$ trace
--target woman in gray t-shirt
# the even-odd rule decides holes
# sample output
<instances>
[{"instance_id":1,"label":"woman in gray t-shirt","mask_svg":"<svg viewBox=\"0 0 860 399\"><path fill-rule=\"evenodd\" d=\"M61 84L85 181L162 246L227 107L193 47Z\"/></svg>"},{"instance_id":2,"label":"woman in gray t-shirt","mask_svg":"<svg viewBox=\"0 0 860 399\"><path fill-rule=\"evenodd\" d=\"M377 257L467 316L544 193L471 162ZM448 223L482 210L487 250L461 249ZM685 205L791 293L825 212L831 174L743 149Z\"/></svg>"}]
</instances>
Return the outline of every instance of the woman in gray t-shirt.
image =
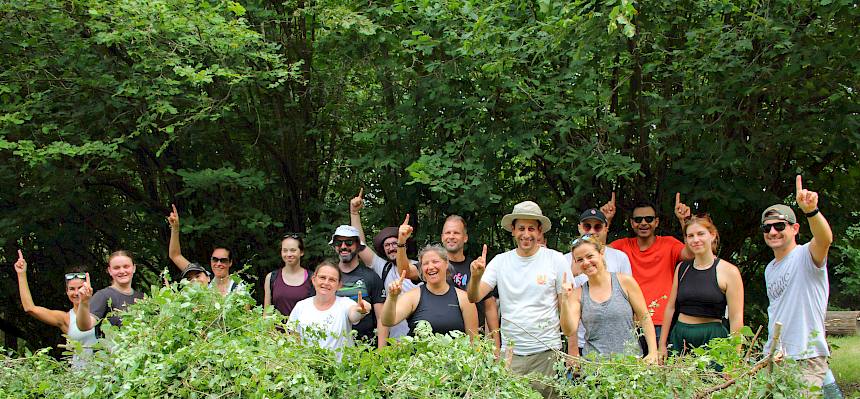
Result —
<instances>
[{"instance_id":1,"label":"woman in gray t-shirt","mask_svg":"<svg viewBox=\"0 0 860 399\"><path fill-rule=\"evenodd\" d=\"M572 316L578 328L580 318L587 330L583 355L594 353L606 356L619 353L641 355L634 327L635 320L643 329L650 353L643 359L649 363L657 363L658 357L655 330L640 287L632 277L624 274L611 273L607 271L604 258L604 245L587 233L573 242L571 249L574 261L588 278L588 282L577 289L573 296Z\"/></svg>"}]
</instances>

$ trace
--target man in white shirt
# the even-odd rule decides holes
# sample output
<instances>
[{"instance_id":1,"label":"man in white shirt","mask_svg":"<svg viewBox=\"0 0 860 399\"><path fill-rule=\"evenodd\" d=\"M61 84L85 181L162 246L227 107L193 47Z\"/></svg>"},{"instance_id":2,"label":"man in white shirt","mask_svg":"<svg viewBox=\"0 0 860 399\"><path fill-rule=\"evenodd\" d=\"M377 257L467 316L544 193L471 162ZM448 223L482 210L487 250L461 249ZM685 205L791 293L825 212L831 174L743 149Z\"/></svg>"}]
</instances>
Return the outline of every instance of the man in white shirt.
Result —
<instances>
[{"instance_id":1,"label":"man in white shirt","mask_svg":"<svg viewBox=\"0 0 860 399\"><path fill-rule=\"evenodd\" d=\"M501 312L502 349L511 348L510 369L520 375L536 372L551 377L555 375L554 364L557 359L556 352L562 348L561 333L568 335L574 330L568 299L572 296L573 286L569 265L561 254L541 246L537 242L541 233L551 230L551 222L534 202L526 201L514 206L513 212L502 217L501 225L505 230L510 231L517 245L516 249L497 255L487 265L486 258L487 248L485 244L482 256L471 263L472 278L467 283L469 299L474 303L485 297L494 288L498 288ZM541 392L544 397L555 397L555 392L548 386L533 382L532 386Z\"/></svg>"}]
</instances>

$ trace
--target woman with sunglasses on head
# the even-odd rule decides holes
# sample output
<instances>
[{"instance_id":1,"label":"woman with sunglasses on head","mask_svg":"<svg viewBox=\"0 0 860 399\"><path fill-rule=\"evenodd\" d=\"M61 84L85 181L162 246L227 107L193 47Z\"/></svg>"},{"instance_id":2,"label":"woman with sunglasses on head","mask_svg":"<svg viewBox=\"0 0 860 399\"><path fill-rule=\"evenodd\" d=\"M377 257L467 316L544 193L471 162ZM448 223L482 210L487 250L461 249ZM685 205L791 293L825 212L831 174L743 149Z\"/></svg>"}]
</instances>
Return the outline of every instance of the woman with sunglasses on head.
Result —
<instances>
[{"instance_id":1,"label":"woman with sunglasses on head","mask_svg":"<svg viewBox=\"0 0 860 399\"><path fill-rule=\"evenodd\" d=\"M282 314L288 316L299 301L308 298L314 294L311 278L307 270L301 266L301 258L304 252L304 245L303 240L299 234L291 233L284 236L280 245L280 253L284 266L267 274L264 284L264 313L270 304Z\"/></svg>"},{"instance_id":2,"label":"woman with sunglasses on head","mask_svg":"<svg viewBox=\"0 0 860 399\"><path fill-rule=\"evenodd\" d=\"M80 342L83 347L85 356L93 352L90 348L97 340L94 328L84 331L79 330L76 324L76 312L81 302L77 292L84 283L87 275L82 272L74 272L65 274L66 295L72 304L72 310L66 311L54 310L35 305L31 295L26 275L27 263L23 256L22 252L18 249L18 259L14 265L17 274L20 298L25 312L35 318L44 323L58 328L66 335L69 340ZM73 368L82 368L86 363L83 357L74 354L71 360Z\"/></svg>"},{"instance_id":3,"label":"woman with sunglasses on head","mask_svg":"<svg viewBox=\"0 0 860 399\"><path fill-rule=\"evenodd\" d=\"M572 319L577 330L580 322L586 327L585 343L582 355L597 354L603 356L609 356L615 354L624 354L641 356L642 351L639 345L634 324L638 324L644 332L648 348L648 355L643 359L650 364L658 361L655 329L642 292L635 280L631 276L607 271L604 256L604 244L587 234L573 241L571 245L573 261L589 279L582 286L575 289L571 306Z\"/></svg>"},{"instance_id":4,"label":"woman with sunglasses on head","mask_svg":"<svg viewBox=\"0 0 860 399\"><path fill-rule=\"evenodd\" d=\"M695 256L694 260L682 262L676 267L674 281L664 314L664 328L661 334L659 347L662 357L666 356L669 348L674 353L684 353L690 349L705 345L713 338L727 337L729 333L722 324L722 318L726 313L727 307L731 334L737 333L743 325L744 290L741 275L736 266L716 256L719 240L719 234L712 220L707 216L693 216L685 222L683 230L687 247Z\"/></svg>"},{"instance_id":5,"label":"woman with sunglasses on head","mask_svg":"<svg viewBox=\"0 0 860 399\"><path fill-rule=\"evenodd\" d=\"M429 323L434 333L443 334L456 330L474 337L478 330L477 306L469 301L467 293L448 283L455 269L448 263L447 250L440 245L428 245L418 253L419 277L424 283L400 296L406 275L406 267L409 263L406 253L406 243L414 229L405 222L399 227L397 245L397 254L398 270L403 270L399 279L392 282L389 286L381 317L383 325L391 327L406 319L412 335L419 321L423 320Z\"/></svg>"}]
</instances>

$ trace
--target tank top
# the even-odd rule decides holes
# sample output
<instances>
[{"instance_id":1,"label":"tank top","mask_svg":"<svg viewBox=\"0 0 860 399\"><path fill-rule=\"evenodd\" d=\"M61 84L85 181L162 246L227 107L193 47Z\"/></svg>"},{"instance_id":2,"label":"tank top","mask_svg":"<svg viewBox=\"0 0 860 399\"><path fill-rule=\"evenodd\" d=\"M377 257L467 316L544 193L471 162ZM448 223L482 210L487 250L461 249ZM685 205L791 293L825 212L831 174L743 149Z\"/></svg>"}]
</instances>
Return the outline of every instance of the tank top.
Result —
<instances>
[{"instance_id":1,"label":"tank top","mask_svg":"<svg viewBox=\"0 0 860 399\"><path fill-rule=\"evenodd\" d=\"M311 296L312 291L312 287L308 271L304 269L304 280L300 285L296 286L288 285L282 278L282 268L277 270L277 273L272 273L270 278L274 280L272 284L271 297L272 305L281 313L286 316L289 316L295 306L298 302Z\"/></svg>"},{"instance_id":2,"label":"tank top","mask_svg":"<svg viewBox=\"0 0 860 399\"><path fill-rule=\"evenodd\" d=\"M680 313L692 316L720 319L725 315L727 300L725 295L720 288L717 279L717 266L720 260L718 257L708 269L700 270L692 266L692 261L683 262L679 269L676 307Z\"/></svg>"},{"instance_id":3,"label":"tank top","mask_svg":"<svg viewBox=\"0 0 860 399\"><path fill-rule=\"evenodd\" d=\"M611 281L611 293L609 299L600 303L592 300L589 294L589 285L587 281L583 286L581 296L581 320L586 329L585 344L582 354L596 353L602 355L610 355L616 353L621 353L635 355L641 355L641 349L635 334L633 319L634 314L628 299L615 273L610 273Z\"/></svg>"},{"instance_id":4,"label":"tank top","mask_svg":"<svg viewBox=\"0 0 860 399\"><path fill-rule=\"evenodd\" d=\"M78 369L83 368L86 363L86 359L92 354L92 347L97 341L96 333L94 328L83 332L77 328L76 315L73 309L69 311L69 323L68 330L66 334L69 340L80 342L84 349L82 356L76 353L72 357L71 364L74 369Z\"/></svg>"},{"instance_id":5,"label":"tank top","mask_svg":"<svg viewBox=\"0 0 860 399\"><path fill-rule=\"evenodd\" d=\"M432 294L427 287L425 283L420 286L420 296L418 304L415 310L407 319L408 324L411 336L419 320L425 320L430 324L434 333L440 334L444 334L454 330L465 332L465 326L455 287L449 284L449 288L447 292L441 295Z\"/></svg>"}]
</instances>

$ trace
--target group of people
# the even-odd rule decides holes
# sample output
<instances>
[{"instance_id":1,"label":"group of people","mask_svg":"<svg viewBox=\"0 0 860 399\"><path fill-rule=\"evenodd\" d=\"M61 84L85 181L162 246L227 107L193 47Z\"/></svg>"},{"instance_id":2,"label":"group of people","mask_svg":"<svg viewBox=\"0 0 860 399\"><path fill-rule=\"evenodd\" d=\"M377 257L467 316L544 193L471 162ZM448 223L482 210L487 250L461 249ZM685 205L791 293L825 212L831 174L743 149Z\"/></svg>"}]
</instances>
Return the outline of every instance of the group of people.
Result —
<instances>
[{"instance_id":1,"label":"group of people","mask_svg":"<svg viewBox=\"0 0 860 399\"><path fill-rule=\"evenodd\" d=\"M384 228L367 246L361 222L362 191L349 204L350 224L337 227L329 242L338 258L318 264L311 273L301 263L305 245L300 234L287 234L281 241L282 267L266 275L264 282L264 309L288 315L295 331L305 340L333 350L352 344L354 337L382 347L412 332L420 321L428 322L434 333L462 332L472 337L482 333L492 338L513 372L552 375L566 336L568 356L640 355L649 363L658 363L671 353L681 353L736 332L743 326L744 295L743 282L738 267L718 257L719 235L715 224L708 216L694 216L676 193L674 210L685 242L655 233L661 221L655 206L646 202L635 204L628 219L635 236L606 243L608 230L616 212L615 193L605 205L582 212L577 226L579 237L571 243L567 255L545 246L545 235L553 225L534 201L521 202L500 220L500 226L511 233L516 248L489 258L486 244L478 258L469 258L463 251L468 240L467 221L454 214L445 220L438 245L428 245L419 251L417 260L408 259L406 248L414 243L408 214L401 225ZM810 386L827 384L829 349L824 338L824 315L829 293L826 267L828 250L833 240L831 229L818 208L818 194L803 188L800 175L796 178L796 200L813 233L809 243L797 244L800 226L793 210L784 204L771 205L760 215L764 243L773 250L775 259L766 267L765 279L770 300L767 351L772 344L775 322L785 324L780 343L784 355L798 361ZM16 267L23 309L38 319L61 329L70 338L87 346L94 341L105 316L112 325L121 326L121 318L111 313L143 296L130 286L135 267L129 254L120 250L109 257L107 270L112 279L111 285L93 294L88 273L66 273L67 293L73 309L67 312L35 307L26 282L26 262L20 252ZM179 213L175 206L167 219L171 228L169 256L184 278L206 284L224 295L247 288L229 275L234 256L228 247L215 246L210 259L211 272L182 256L179 240ZM549 398L553 390L536 382L535 387Z\"/></svg>"}]
</instances>

